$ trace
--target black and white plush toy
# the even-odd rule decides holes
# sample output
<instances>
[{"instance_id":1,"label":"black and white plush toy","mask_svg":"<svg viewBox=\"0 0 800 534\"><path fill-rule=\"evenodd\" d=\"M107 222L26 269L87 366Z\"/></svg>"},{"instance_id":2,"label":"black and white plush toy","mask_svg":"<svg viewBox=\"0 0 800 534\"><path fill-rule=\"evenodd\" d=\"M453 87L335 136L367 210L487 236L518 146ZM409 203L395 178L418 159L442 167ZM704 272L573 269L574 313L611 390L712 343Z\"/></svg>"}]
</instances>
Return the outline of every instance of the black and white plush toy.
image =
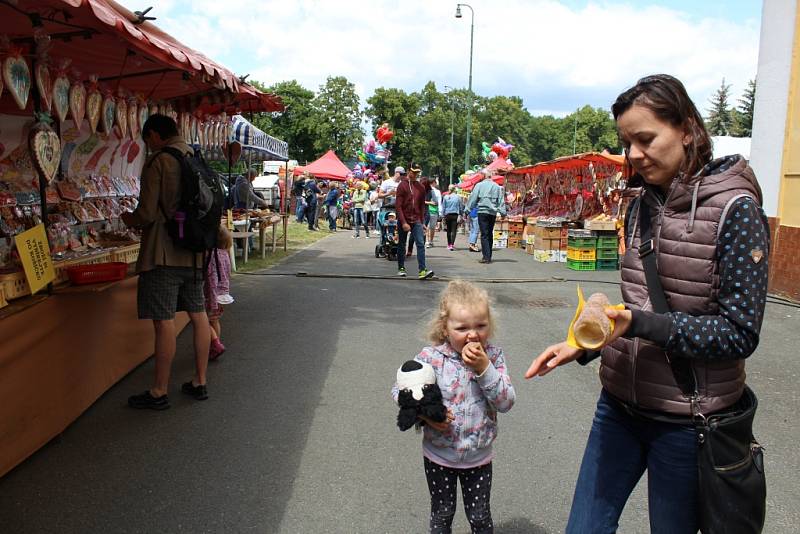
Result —
<instances>
[{"instance_id":1,"label":"black and white plush toy","mask_svg":"<svg viewBox=\"0 0 800 534\"><path fill-rule=\"evenodd\" d=\"M414 360L408 360L397 372L397 385L399 389L398 402L400 408L397 419L397 423L400 430L404 431L410 428L419 421L418 416L424 416L436 422L445 421L447 412L442 400L442 394L436 382L436 378L432 365Z\"/></svg>"}]
</instances>

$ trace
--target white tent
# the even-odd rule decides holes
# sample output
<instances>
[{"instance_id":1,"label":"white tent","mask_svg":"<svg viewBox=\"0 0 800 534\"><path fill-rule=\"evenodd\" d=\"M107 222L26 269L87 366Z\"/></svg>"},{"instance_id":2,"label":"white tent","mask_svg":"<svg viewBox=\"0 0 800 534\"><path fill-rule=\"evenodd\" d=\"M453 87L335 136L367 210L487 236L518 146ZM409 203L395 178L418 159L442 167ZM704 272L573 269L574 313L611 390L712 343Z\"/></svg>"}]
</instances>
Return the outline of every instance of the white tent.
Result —
<instances>
[{"instance_id":1,"label":"white tent","mask_svg":"<svg viewBox=\"0 0 800 534\"><path fill-rule=\"evenodd\" d=\"M734 154L739 154L749 161L750 157L751 138L724 136L711 136L713 148L713 157L716 158Z\"/></svg>"}]
</instances>

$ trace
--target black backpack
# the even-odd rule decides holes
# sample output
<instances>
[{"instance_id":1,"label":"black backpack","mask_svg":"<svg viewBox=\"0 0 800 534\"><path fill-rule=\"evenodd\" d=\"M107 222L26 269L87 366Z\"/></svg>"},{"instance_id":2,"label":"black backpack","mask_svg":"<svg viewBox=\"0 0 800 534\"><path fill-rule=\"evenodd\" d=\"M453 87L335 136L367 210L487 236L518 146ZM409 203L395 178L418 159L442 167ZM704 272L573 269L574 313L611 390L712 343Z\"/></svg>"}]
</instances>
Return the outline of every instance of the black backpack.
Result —
<instances>
[{"instance_id":1,"label":"black backpack","mask_svg":"<svg viewBox=\"0 0 800 534\"><path fill-rule=\"evenodd\" d=\"M167 217L167 230L174 243L178 246L196 253L205 252L216 248L219 229L225 201L224 190L217 174L211 170L200 154L186 155L174 147L165 147L161 150L177 159L181 168L181 193L177 209L172 217Z\"/></svg>"}]
</instances>

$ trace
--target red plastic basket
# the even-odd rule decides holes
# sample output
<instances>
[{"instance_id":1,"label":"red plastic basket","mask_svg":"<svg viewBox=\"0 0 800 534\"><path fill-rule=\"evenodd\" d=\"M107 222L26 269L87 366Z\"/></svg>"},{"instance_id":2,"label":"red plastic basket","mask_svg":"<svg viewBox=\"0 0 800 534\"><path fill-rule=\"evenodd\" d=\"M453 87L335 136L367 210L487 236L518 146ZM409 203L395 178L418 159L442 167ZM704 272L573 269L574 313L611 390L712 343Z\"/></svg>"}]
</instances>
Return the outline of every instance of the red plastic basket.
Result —
<instances>
[{"instance_id":1,"label":"red plastic basket","mask_svg":"<svg viewBox=\"0 0 800 534\"><path fill-rule=\"evenodd\" d=\"M109 263L104 263L75 266L67 268L67 274L71 283L77 285L116 281L124 279L127 273L128 265L122 262L113 262Z\"/></svg>"}]
</instances>

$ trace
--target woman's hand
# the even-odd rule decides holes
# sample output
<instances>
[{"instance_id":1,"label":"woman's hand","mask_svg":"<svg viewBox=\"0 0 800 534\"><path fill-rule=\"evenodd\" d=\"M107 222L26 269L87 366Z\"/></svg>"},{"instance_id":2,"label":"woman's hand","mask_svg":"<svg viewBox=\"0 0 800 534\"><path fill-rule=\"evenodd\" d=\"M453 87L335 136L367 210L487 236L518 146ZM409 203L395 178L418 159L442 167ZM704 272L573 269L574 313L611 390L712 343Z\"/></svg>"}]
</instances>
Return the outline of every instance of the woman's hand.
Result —
<instances>
[{"instance_id":1,"label":"woman's hand","mask_svg":"<svg viewBox=\"0 0 800 534\"><path fill-rule=\"evenodd\" d=\"M565 341L548 347L534 360L525 374L525 378L529 379L535 376L543 376L557 367L573 361L582 356L584 351L570 346Z\"/></svg>"},{"instance_id":2,"label":"woman's hand","mask_svg":"<svg viewBox=\"0 0 800 534\"><path fill-rule=\"evenodd\" d=\"M479 375L485 371L490 362L488 356L479 342L467 342L462 349L462 359L465 364L466 365L471 368Z\"/></svg>"},{"instance_id":3,"label":"woman's hand","mask_svg":"<svg viewBox=\"0 0 800 534\"><path fill-rule=\"evenodd\" d=\"M425 416L419 416L419 418L432 428L440 432L446 432L450 424L455 418L449 408L444 422L436 422Z\"/></svg>"},{"instance_id":4,"label":"woman's hand","mask_svg":"<svg viewBox=\"0 0 800 534\"><path fill-rule=\"evenodd\" d=\"M608 318L615 321L614 329L605 344L605 345L609 345L618 338L624 335L630 328L632 321L632 312L629 310L619 310L611 308L606 308L605 312Z\"/></svg>"}]
</instances>

